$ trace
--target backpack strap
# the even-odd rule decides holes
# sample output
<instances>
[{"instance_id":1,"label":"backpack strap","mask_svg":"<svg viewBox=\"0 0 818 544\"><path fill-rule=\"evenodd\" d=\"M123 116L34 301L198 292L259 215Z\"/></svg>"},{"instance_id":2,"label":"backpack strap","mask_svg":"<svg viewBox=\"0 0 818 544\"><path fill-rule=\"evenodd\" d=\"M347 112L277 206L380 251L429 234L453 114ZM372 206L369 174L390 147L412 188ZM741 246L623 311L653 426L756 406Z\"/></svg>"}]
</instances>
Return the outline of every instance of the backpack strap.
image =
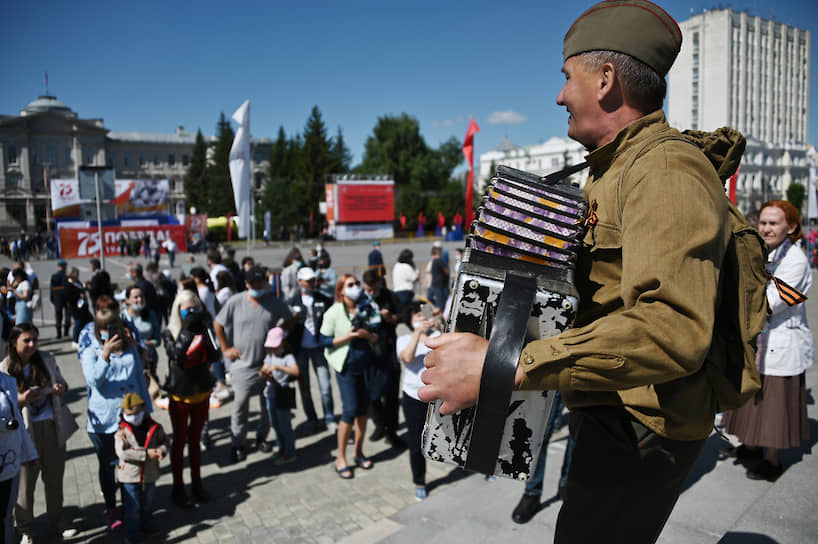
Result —
<instances>
[{"instance_id":1,"label":"backpack strap","mask_svg":"<svg viewBox=\"0 0 818 544\"><path fill-rule=\"evenodd\" d=\"M617 211L617 225L621 230L622 220L621 187L625 175L640 157L660 144L669 141L680 141L685 142L693 146L701 152L701 149L694 142L680 134L674 134L670 132L670 127L647 140L636 152L631 155L622 170L617 181L616 191Z\"/></svg>"}]
</instances>

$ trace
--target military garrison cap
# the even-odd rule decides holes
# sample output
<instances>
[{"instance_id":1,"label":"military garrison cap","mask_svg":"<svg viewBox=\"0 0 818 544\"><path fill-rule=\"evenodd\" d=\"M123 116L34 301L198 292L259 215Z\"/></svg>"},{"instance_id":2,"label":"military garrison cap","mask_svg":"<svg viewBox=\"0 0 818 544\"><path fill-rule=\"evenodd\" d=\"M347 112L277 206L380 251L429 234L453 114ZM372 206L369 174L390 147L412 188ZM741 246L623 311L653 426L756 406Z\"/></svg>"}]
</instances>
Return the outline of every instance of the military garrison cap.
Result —
<instances>
[{"instance_id":1,"label":"military garrison cap","mask_svg":"<svg viewBox=\"0 0 818 544\"><path fill-rule=\"evenodd\" d=\"M121 404L121 409L131 409L137 406L141 405L145 405L145 403L141 397L136 393L132 392L125 395Z\"/></svg>"},{"instance_id":2,"label":"military garrison cap","mask_svg":"<svg viewBox=\"0 0 818 544\"><path fill-rule=\"evenodd\" d=\"M584 12L572 25L565 36L563 54L565 60L580 53L598 50L613 51L629 55L641 61L652 68L663 77L667 74L680 50L682 39L682 33L674 19L660 7L646 0L605 0L596 4Z\"/></svg>"}]
</instances>

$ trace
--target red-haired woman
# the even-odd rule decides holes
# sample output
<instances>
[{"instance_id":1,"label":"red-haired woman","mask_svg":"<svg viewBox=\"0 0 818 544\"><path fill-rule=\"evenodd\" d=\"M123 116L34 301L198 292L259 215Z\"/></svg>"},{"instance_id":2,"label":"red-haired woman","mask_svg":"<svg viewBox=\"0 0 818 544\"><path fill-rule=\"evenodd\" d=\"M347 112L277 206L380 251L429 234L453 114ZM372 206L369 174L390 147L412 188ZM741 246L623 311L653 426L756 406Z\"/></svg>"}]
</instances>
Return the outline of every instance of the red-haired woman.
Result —
<instances>
[{"instance_id":1,"label":"red-haired woman","mask_svg":"<svg viewBox=\"0 0 818 544\"><path fill-rule=\"evenodd\" d=\"M378 341L377 326L381 322L377 307L368 302L368 297L363 294L361 283L354 275L345 274L337 281L335 291L335 303L326 311L320 330L320 342L325 348L326 359L336 372L336 378L342 401L342 413L337 432L338 451L335 463L335 470L341 479L351 479L353 474L346 457L346 446L354 424L354 461L359 468L372 469L373 462L365 457L362 450L370 396L367 384L367 376L376 356L372 346Z\"/></svg>"},{"instance_id":2,"label":"red-haired woman","mask_svg":"<svg viewBox=\"0 0 818 544\"><path fill-rule=\"evenodd\" d=\"M725 430L739 437L742 444L722 451L729 456L747 460L762 459L760 463L746 471L749 479L774 481L782 472L779 450L800 447L801 441L810 439L806 405L805 370L812 365L814 351L813 338L807 323L806 310L804 303L789 306L781 297L774 283L770 281L767 286L767 295L770 311L765 328L758 340L758 363L762 381L762 390L739 409L725 415ZM797 243L801 237L800 217L796 209L789 201L775 200L764 204L761 209L758 229L770 250L767 272L805 294L811 286L812 276L808 260Z\"/></svg>"}]
</instances>

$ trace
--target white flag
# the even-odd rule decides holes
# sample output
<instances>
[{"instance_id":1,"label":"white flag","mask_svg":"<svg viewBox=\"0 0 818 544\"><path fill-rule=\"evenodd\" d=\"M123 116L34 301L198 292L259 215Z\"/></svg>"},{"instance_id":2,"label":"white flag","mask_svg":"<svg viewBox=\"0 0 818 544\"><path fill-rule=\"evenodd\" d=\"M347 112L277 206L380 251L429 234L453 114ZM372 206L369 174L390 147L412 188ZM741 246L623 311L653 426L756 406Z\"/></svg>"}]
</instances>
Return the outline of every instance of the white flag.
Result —
<instances>
[{"instance_id":1,"label":"white flag","mask_svg":"<svg viewBox=\"0 0 818 544\"><path fill-rule=\"evenodd\" d=\"M229 159L230 171L238 220L239 238L248 238L250 231L250 147L249 116L249 100L245 100L231 117L239 124L230 152Z\"/></svg>"}]
</instances>

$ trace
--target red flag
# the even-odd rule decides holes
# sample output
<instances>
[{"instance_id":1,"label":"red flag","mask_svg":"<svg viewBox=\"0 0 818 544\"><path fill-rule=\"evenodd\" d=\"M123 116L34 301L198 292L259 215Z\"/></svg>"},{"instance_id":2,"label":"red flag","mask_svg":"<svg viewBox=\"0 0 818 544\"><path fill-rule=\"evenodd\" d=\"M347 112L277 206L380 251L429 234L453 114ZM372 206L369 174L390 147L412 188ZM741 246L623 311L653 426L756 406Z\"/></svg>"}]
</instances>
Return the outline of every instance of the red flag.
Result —
<instances>
[{"instance_id":1,"label":"red flag","mask_svg":"<svg viewBox=\"0 0 818 544\"><path fill-rule=\"evenodd\" d=\"M473 200L473 140L474 134L480 130L472 116L462 148L463 153L469 165L469 169L467 181L465 200L465 217L466 229L470 228L471 224L474 219Z\"/></svg>"},{"instance_id":2,"label":"red flag","mask_svg":"<svg viewBox=\"0 0 818 544\"><path fill-rule=\"evenodd\" d=\"M739 166L734 174L729 180L728 193L728 197L735 206L737 204L736 193L737 180L741 166Z\"/></svg>"}]
</instances>

